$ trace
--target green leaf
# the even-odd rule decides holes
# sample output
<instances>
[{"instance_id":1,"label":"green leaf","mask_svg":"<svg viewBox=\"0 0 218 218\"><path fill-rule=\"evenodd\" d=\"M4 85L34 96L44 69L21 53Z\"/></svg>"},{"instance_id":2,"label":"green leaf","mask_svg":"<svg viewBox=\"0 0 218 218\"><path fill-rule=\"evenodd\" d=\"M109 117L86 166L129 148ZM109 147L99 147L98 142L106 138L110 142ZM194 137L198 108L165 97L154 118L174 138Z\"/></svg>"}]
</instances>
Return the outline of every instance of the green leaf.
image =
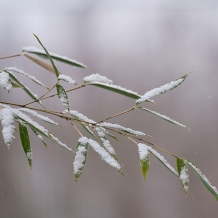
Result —
<instances>
[{"instance_id":1,"label":"green leaf","mask_svg":"<svg viewBox=\"0 0 218 218\"><path fill-rule=\"evenodd\" d=\"M84 129L85 130L91 135L96 138L97 138L94 134L89 127L82 124L81 125Z\"/></svg>"},{"instance_id":2,"label":"green leaf","mask_svg":"<svg viewBox=\"0 0 218 218\"><path fill-rule=\"evenodd\" d=\"M21 142L25 153L31 169L32 167L32 151L31 147L30 142L28 131L26 127L27 126L25 126L21 124L19 124L19 129Z\"/></svg>"},{"instance_id":3,"label":"green leaf","mask_svg":"<svg viewBox=\"0 0 218 218\"><path fill-rule=\"evenodd\" d=\"M149 156L145 159L147 160L140 160L140 164L142 172L142 174L145 182L147 174L149 169L150 163L150 157Z\"/></svg>"},{"instance_id":4,"label":"green leaf","mask_svg":"<svg viewBox=\"0 0 218 218\"><path fill-rule=\"evenodd\" d=\"M56 54L49 52L51 58L53 59L61 62L67 64L74 66L75 67L86 68L88 67L83 64L75 60L69 59L71 58L66 57ZM48 59L48 57L44 52L44 51L34 47L24 47L23 49L22 47L22 52L34 54L42 58Z\"/></svg>"},{"instance_id":5,"label":"green leaf","mask_svg":"<svg viewBox=\"0 0 218 218\"><path fill-rule=\"evenodd\" d=\"M166 92L171 90L177 87L182 83L183 83L186 78L189 75L187 74L182 77L174 81L171 81L171 82L164 85L158 88L152 89L152 90L147 92L137 100L136 99L136 104L139 104L146 101L151 98L158 95L163 94Z\"/></svg>"},{"instance_id":6,"label":"green leaf","mask_svg":"<svg viewBox=\"0 0 218 218\"><path fill-rule=\"evenodd\" d=\"M30 126L31 129L40 140L41 140L45 147L47 147L47 145L43 138L40 134L39 135L37 131L36 131L31 127Z\"/></svg>"},{"instance_id":7,"label":"green leaf","mask_svg":"<svg viewBox=\"0 0 218 218\"><path fill-rule=\"evenodd\" d=\"M166 116L158 113L154 111L147 109L148 108L136 107L138 108L145 111L149 112L165 120L173 124L174 124L187 128L185 125L181 124L178 122L174 120L173 120Z\"/></svg>"},{"instance_id":8,"label":"green leaf","mask_svg":"<svg viewBox=\"0 0 218 218\"><path fill-rule=\"evenodd\" d=\"M21 86L24 91L35 101L38 103L44 108L44 107L40 102L38 99L38 96L33 93L28 89L30 88L28 88L22 84L23 83L19 81L15 76L16 75L13 75L10 71L6 70L3 71L7 73L8 73L11 79L16 82L19 86Z\"/></svg>"},{"instance_id":9,"label":"green leaf","mask_svg":"<svg viewBox=\"0 0 218 218\"><path fill-rule=\"evenodd\" d=\"M40 44L43 48L47 56L47 57L50 61L53 67L57 78L58 78L59 74L58 70L53 61L48 51L47 50L36 35L34 33L34 35Z\"/></svg>"},{"instance_id":10,"label":"green leaf","mask_svg":"<svg viewBox=\"0 0 218 218\"><path fill-rule=\"evenodd\" d=\"M218 192L215 186L212 186L212 185L206 177L207 176L203 175L199 168L198 168L191 162L187 160L184 161L188 164L190 165L188 166L191 166L193 170L194 170L198 177L201 181L203 184L208 190L216 199L217 201L218 199Z\"/></svg>"},{"instance_id":11,"label":"green leaf","mask_svg":"<svg viewBox=\"0 0 218 218\"><path fill-rule=\"evenodd\" d=\"M183 159L177 158L177 168L179 175L180 180L183 186L186 196L188 196L189 181L188 168L185 160Z\"/></svg>"},{"instance_id":12,"label":"green leaf","mask_svg":"<svg viewBox=\"0 0 218 218\"><path fill-rule=\"evenodd\" d=\"M69 110L70 108L68 97L66 92L64 88L59 84L57 84L56 87L58 95L59 98L63 105Z\"/></svg>"},{"instance_id":13,"label":"green leaf","mask_svg":"<svg viewBox=\"0 0 218 218\"><path fill-rule=\"evenodd\" d=\"M118 142L119 141L118 138L113 135L109 133L106 133L107 135L111 137Z\"/></svg>"},{"instance_id":14,"label":"green leaf","mask_svg":"<svg viewBox=\"0 0 218 218\"><path fill-rule=\"evenodd\" d=\"M77 147L75 153L75 159L73 164L74 166L74 175L75 181L76 183L78 179L82 173L82 171L85 165L88 151L88 143L84 144L82 144L79 142L78 141Z\"/></svg>"}]
</instances>

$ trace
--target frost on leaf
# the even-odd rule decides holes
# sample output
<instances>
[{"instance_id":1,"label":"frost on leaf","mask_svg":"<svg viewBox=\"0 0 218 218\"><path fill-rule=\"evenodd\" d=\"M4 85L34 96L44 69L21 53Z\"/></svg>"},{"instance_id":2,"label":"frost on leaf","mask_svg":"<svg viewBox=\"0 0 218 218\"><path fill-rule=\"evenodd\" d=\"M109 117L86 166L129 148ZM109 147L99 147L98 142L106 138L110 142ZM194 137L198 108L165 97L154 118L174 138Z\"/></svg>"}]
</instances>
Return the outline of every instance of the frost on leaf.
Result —
<instances>
[{"instance_id":1,"label":"frost on leaf","mask_svg":"<svg viewBox=\"0 0 218 218\"><path fill-rule=\"evenodd\" d=\"M75 152L75 159L73 163L74 167L75 182L77 182L78 179L81 174L83 169L85 165L86 159L88 148L88 144L82 144L78 142L77 148Z\"/></svg>"},{"instance_id":2,"label":"frost on leaf","mask_svg":"<svg viewBox=\"0 0 218 218\"><path fill-rule=\"evenodd\" d=\"M61 74L58 76L58 80L62 80L71 84L77 85L75 80L74 80L69 76L63 75L65 74Z\"/></svg>"},{"instance_id":3,"label":"frost on leaf","mask_svg":"<svg viewBox=\"0 0 218 218\"><path fill-rule=\"evenodd\" d=\"M12 87L12 85L10 81L10 77L9 77L8 73L4 72L1 72L0 75L0 86L1 86L6 90L9 92Z\"/></svg>"},{"instance_id":4,"label":"frost on leaf","mask_svg":"<svg viewBox=\"0 0 218 218\"><path fill-rule=\"evenodd\" d=\"M179 175L180 180L182 184L186 194L188 196L189 181L188 168L185 160L178 158L177 159L177 167Z\"/></svg>"},{"instance_id":5,"label":"frost on leaf","mask_svg":"<svg viewBox=\"0 0 218 218\"><path fill-rule=\"evenodd\" d=\"M91 75L86 77L82 80L86 83L91 82L97 82L106 83L110 84L114 82L113 81L109 79L105 76L102 76L98 74L93 74Z\"/></svg>"},{"instance_id":6,"label":"frost on leaf","mask_svg":"<svg viewBox=\"0 0 218 218\"><path fill-rule=\"evenodd\" d=\"M58 96L63 105L69 110L69 106L70 108L68 97L65 90L64 89L60 84L58 84L56 85Z\"/></svg>"},{"instance_id":7,"label":"frost on leaf","mask_svg":"<svg viewBox=\"0 0 218 218\"><path fill-rule=\"evenodd\" d=\"M10 145L15 137L14 138L15 127L14 122L14 118L13 109L9 108L4 108L0 110L0 116L2 128L2 132L4 140L7 146L10 147Z\"/></svg>"},{"instance_id":8,"label":"frost on leaf","mask_svg":"<svg viewBox=\"0 0 218 218\"><path fill-rule=\"evenodd\" d=\"M171 82L164 85L158 88L152 89L153 90L146 92L143 96L142 95L140 99L136 100L136 103L139 104L146 101L151 98L158 95L162 94L177 87L178 86L185 80L188 75L188 74L174 81L171 81Z\"/></svg>"}]
</instances>

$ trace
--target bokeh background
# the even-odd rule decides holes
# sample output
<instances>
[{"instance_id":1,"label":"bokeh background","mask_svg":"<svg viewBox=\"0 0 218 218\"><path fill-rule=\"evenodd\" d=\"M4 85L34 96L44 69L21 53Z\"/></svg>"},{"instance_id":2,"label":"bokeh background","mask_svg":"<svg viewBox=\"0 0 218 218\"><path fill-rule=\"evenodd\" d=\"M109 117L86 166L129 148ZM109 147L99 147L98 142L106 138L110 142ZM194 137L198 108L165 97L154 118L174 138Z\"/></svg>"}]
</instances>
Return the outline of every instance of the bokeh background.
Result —
<instances>
[{"instance_id":1,"label":"bokeh background","mask_svg":"<svg viewBox=\"0 0 218 218\"><path fill-rule=\"evenodd\" d=\"M63 73L70 76L80 84L85 76L95 73L107 76L116 84L143 94L147 91L192 72L184 83L173 91L154 98L156 105L146 105L151 109L164 114L187 125L192 131L171 124L143 111L134 111L110 121L124 126L143 131L153 136L152 142L177 155L188 159L195 163L209 179L213 185L218 186L217 160L218 150L217 130L218 126L218 96L217 91L218 73L218 1L193 1L127 0L123 1L65 0L30 1L0 0L0 57L21 53L22 46L40 47L32 33L37 34L48 50L77 60L87 65L88 69L79 69L57 63L58 69ZM115 148L127 180L105 163L90 149L86 166L78 183L74 185L73 168L73 155L50 141L46 149L32 133L31 138L34 157L32 171L28 165L17 132L16 138L9 151L0 137L0 217L21 218L62 218L74 217L113 218L154 217L181 218L185 217L212 218L217 217L217 202L201 183L190 168L190 197L186 198L179 180L154 158L151 156L151 164L147 179L144 183L141 173L137 148L131 141L119 136L120 142L112 141ZM87 87L68 94L73 108L95 120L100 120L134 106L134 100L94 87ZM0 60L1 69L8 67L15 67L35 76L51 87L55 82L55 76L23 57ZM79 135L70 125L56 118L62 127L45 126L70 147L75 148ZM21 104L31 101L21 90L12 90L8 96L6 90L0 89L0 101L7 101ZM48 109L62 111L62 106L55 97L44 102ZM41 96L45 91L22 77L23 81L35 92ZM176 160L166 154L162 153L174 167Z\"/></svg>"}]
</instances>

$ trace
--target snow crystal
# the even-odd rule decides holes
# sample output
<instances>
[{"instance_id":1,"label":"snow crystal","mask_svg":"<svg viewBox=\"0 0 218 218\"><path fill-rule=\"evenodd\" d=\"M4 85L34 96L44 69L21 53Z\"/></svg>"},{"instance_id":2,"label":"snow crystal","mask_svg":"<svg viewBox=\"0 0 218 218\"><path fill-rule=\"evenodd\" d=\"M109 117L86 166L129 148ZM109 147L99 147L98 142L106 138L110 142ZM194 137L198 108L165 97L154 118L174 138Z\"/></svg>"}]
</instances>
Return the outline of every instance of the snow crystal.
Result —
<instances>
[{"instance_id":1,"label":"snow crystal","mask_svg":"<svg viewBox=\"0 0 218 218\"><path fill-rule=\"evenodd\" d=\"M46 54L44 50L39 49L33 46L28 46L30 47L23 47L22 50L23 52L32 53L41 53ZM83 64L77 61L71 59L67 57L63 56L50 52L49 51L49 55L54 57L66 60L70 62L74 62L76 64L83 66L85 68L87 67Z\"/></svg>"},{"instance_id":2,"label":"snow crystal","mask_svg":"<svg viewBox=\"0 0 218 218\"><path fill-rule=\"evenodd\" d=\"M33 158L33 153L31 152L27 152L26 155L28 160L32 160Z\"/></svg>"},{"instance_id":3,"label":"snow crystal","mask_svg":"<svg viewBox=\"0 0 218 218\"><path fill-rule=\"evenodd\" d=\"M36 117L43 120L47 122L55 125L60 125L49 118L40 114L39 114L36 112L30 109L26 108L20 108L17 110L24 112L26 112L34 116L35 117Z\"/></svg>"},{"instance_id":4,"label":"snow crystal","mask_svg":"<svg viewBox=\"0 0 218 218\"><path fill-rule=\"evenodd\" d=\"M181 170L179 177L182 183L186 193L187 191L188 193L188 188L189 188L188 184L189 182L188 167L185 165Z\"/></svg>"},{"instance_id":5,"label":"snow crystal","mask_svg":"<svg viewBox=\"0 0 218 218\"><path fill-rule=\"evenodd\" d=\"M62 74L60 74L58 78L60 80L62 80L68 82L68 83L76 85L76 81L74 80L69 76Z\"/></svg>"},{"instance_id":6,"label":"snow crystal","mask_svg":"<svg viewBox=\"0 0 218 218\"><path fill-rule=\"evenodd\" d=\"M4 72L1 72L0 75L0 86L2 86L5 90L10 91L10 90L12 87L12 85L10 81L10 77L9 77L8 73Z\"/></svg>"},{"instance_id":7,"label":"snow crystal","mask_svg":"<svg viewBox=\"0 0 218 218\"><path fill-rule=\"evenodd\" d=\"M113 81L109 79L105 76L102 76L98 74L93 74L89 76L88 76L83 79L83 81L87 83L88 82L99 82L106 83L110 84L114 82Z\"/></svg>"},{"instance_id":8,"label":"snow crystal","mask_svg":"<svg viewBox=\"0 0 218 218\"><path fill-rule=\"evenodd\" d=\"M146 134L139 131L133 130L129 128L126 128L120 125L116 124L114 124L105 122L100 124L99 125L99 126L104 127L113 128L118 129L124 132L125 132L138 136L146 136Z\"/></svg>"},{"instance_id":9,"label":"snow crystal","mask_svg":"<svg viewBox=\"0 0 218 218\"><path fill-rule=\"evenodd\" d=\"M82 170L84 166L85 158L86 152L87 154L87 149L83 146L78 146L77 150L76 151L75 159L73 163L74 167L74 172L75 176L77 174L81 174Z\"/></svg>"},{"instance_id":10,"label":"snow crystal","mask_svg":"<svg viewBox=\"0 0 218 218\"><path fill-rule=\"evenodd\" d=\"M144 144L140 143L138 144L138 148L140 159L140 160L144 160L145 161L148 157L149 152L147 146Z\"/></svg>"},{"instance_id":11,"label":"snow crystal","mask_svg":"<svg viewBox=\"0 0 218 218\"><path fill-rule=\"evenodd\" d=\"M175 81L171 81L171 82L160 87L147 92L142 96L141 97L140 99L136 100L137 105L138 104L143 102L154 96L162 94L174 88L180 84L184 81L184 78L181 78Z\"/></svg>"},{"instance_id":12,"label":"snow crystal","mask_svg":"<svg viewBox=\"0 0 218 218\"><path fill-rule=\"evenodd\" d=\"M15 137L14 136L15 129L14 122L14 118L13 109L9 108L5 108L1 110L1 114L0 119L1 117L1 123L3 128L2 131L3 137L5 142L8 146L9 147L12 142L12 141Z\"/></svg>"}]
</instances>

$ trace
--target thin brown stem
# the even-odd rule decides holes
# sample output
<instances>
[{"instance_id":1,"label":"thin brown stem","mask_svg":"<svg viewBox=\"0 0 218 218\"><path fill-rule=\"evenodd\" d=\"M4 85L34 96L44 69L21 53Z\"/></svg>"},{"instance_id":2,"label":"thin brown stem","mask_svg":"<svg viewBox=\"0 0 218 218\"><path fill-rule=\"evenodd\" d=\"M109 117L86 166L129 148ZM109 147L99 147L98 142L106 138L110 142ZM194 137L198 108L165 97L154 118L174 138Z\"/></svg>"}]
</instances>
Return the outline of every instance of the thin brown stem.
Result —
<instances>
[{"instance_id":1,"label":"thin brown stem","mask_svg":"<svg viewBox=\"0 0 218 218\"><path fill-rule=\"evenodd\" d=\"M1 57L0 56L0 60L10 58L21 56L23 54L18 54L9 56Z\"/></svg>"},{"instance_id":2,"label":"thin brown stem","mask_svg":"<svg viewBox=\"0 0 218 218\"><path fill-rule=\"evenodd\" d=\"M102 120L97 122L96 124L103 122L105 122L105 121L118 116L122 115L131 111L135 109L137 107L135 106L129 109L114 115Z\"/></svg>"},{"instance_id":3,"label":"thin brown stem","mask_svg":"<svg viewBox=\"0 0 218 218\"><path fill-rule=\"evenodd\" d=\"M77 131L80 135L82 137L84 136L82 134L77 127L72 123L70 122L72 126L73 124L73 126Z\"/></svg>"}]
</instances>

